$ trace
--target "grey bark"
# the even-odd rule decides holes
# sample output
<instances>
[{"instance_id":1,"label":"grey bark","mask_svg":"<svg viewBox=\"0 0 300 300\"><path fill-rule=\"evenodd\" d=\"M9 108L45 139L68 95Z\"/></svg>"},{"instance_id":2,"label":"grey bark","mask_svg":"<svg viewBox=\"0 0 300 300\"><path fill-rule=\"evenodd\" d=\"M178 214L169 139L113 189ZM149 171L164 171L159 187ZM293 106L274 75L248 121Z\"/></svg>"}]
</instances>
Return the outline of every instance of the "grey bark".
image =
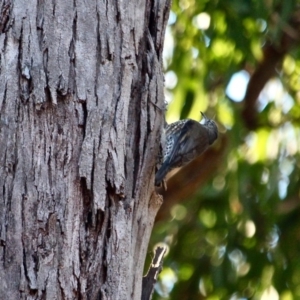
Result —
<instances>
[{"instance_id":1,"label":"grey bark","mask_svg":"<svg viewBox=\"0 0 300 300\"><path fill-rule=\"evenodd\" d=\"M159 149L164 100L163 93L162 52L164 33L170 7L170 0L103 1L99 0L83 1L5 0L0 2L0 222L0 299L140 299L145 256L155 216L161 204L161 198L154 192L154 178L156 159Z\"/></svg>"}]
</instances>

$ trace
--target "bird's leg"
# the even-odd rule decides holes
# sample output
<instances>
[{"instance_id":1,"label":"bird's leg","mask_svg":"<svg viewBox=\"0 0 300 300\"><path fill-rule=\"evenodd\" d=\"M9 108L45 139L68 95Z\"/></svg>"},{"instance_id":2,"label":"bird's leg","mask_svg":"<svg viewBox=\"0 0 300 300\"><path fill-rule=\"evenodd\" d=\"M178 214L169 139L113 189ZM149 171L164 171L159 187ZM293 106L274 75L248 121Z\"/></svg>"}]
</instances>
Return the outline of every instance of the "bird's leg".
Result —
<instances>
[{"instance_id":1,"label":"bird's leg","mask_svg":"<svg viewBox=\"0 0 300 300\"><path fill-rule=\"evenodd\" d=\"M165 192L166 190L167 192L167 183L166 179L163 179L162 182L162 186Z\"/></svg>"}]
</instances>

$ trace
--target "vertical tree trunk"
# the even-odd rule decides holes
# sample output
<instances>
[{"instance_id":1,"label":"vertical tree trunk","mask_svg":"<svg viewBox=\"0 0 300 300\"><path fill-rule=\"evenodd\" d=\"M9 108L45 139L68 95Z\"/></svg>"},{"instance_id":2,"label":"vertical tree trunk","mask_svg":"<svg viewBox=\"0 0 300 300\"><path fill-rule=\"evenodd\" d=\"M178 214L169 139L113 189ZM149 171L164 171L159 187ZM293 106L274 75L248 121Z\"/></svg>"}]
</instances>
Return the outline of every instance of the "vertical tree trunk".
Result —
<instances>
[{"instance_id":1,"label":"vertical tree trunk","mask_svg":"<svg viewBox=\"0 0 300 300\"><path fill-rule=\"evenodd\" d=\"M162 61L162 50L165 28L171 0L117 1L92 0L88 1L3 0L0 5L0 185L0 299L140 299L143 268L149 239L156 213L162 201L154 192L154 173L164 112Z\"/></svg>"}]
</instances>

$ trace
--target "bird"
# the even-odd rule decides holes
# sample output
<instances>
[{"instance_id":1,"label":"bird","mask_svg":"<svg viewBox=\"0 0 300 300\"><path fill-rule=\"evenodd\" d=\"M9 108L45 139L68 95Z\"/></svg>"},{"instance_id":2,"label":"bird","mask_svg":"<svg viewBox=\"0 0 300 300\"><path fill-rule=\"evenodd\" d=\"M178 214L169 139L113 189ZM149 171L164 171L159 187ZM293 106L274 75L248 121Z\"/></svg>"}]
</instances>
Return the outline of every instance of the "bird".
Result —
<instances>
[{"instance_id":1,"label":"bird","mask_svg":"<svg viewBox=\"0 0 300 300\"><path fill-rule=\"evenodd\" d=\"M204 120L204 124L191 119L186 119L177 121L166 126L165 131L165 143L163 151L163 162L155 176L155 185L159 186L169 171L175 168L184 166L194 159L202 154L218 137L218 129L214 120L207 118L203 112L200 112Z\"/></svg>"}]
</instances>

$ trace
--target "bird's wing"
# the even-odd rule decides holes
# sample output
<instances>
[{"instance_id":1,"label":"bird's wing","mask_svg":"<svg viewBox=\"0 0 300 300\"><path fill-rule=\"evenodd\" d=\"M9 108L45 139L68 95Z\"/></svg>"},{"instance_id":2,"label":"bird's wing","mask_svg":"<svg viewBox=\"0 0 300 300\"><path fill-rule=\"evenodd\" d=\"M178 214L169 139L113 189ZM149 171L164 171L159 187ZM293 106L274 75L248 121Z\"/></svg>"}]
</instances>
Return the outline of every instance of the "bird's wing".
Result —
<instances>
[{"instance_id":1,"label":"bird's wing","mask_svg":"<svg viewBox=\"0 0 300 300\"><path fill-rule=\"evenodd\" d=\"M188 142L190 135L189 136L190 130L189 130L193 123L197 121L192 120L188 120L188 121L184 120L184 122L180 121L173 123L167 128L166 133L167 140L166 151L168 151L168 145L169 147L170 152L166 157L166 161L171 162L176 154L177 154L180 148L184 148L185 144Z\"/></svg>"},{"instance_id":2,"label":"bird's wing","mask_svg":"<svg viewBox=\"0 0 300 300\"><path fill-rule=\"evenodd\" d=\"M164 161L162 165L157 172L155 176L155 185L159 185L168 172L174 167L172 161L173 157L176 157L176 153L180 147L179 143L184 143L188 140L189 124L187 127L185 123L190 122L185 120L186 121L179 121L171 124L167 126L166 131L166 142L164 152Z\"/></svg>"}]
</instances>

